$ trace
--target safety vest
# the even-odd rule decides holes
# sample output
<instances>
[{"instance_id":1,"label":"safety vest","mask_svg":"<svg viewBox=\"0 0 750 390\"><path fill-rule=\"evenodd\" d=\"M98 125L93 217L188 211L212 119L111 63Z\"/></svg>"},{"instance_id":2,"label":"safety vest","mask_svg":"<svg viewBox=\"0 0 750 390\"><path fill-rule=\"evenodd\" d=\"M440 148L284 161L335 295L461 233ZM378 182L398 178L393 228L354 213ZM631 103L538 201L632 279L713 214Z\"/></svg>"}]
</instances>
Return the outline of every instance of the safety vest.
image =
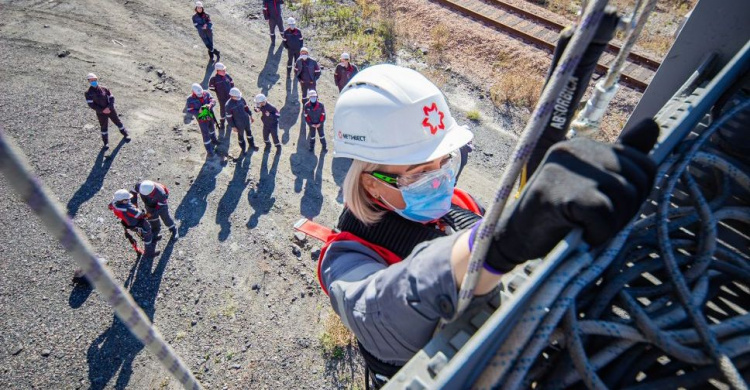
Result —
<instances>
[{"instance_id":1,"label":"safety vest","mask_svg":"<svg viewBox=\"0 0 750 390\"><path fill-rule=\"evenodd\" d=\"M324 292L328 294L322 278L322 265L325 254L331 243L339 241L352 241L357 242L369 248L378 254L389 266L399 262L409 255L414 247L419 243L446 235L444 231L436 227L448 225L457 230L468 228L478 221L484 213L484 209L467 193L461 189L455 188L452 200L452 207L448 214L435 221L425 224L406 220L390 210L376 225L367 227L354 217L346 207L341 215L337 226L339 231L331 231L321 249L318 261L317 270L319 283Z\"/></svg>"}]
</instances>

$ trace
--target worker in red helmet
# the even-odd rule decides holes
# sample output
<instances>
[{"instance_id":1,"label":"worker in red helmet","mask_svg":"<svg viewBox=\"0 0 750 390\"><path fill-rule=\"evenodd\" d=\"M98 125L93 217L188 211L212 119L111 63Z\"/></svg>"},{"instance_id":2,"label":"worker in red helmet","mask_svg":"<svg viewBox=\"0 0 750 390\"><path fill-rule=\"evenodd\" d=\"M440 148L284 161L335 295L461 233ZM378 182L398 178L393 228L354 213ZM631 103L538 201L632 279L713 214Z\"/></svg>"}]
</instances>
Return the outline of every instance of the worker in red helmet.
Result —
<instances>
[{"instance_id":1,"label":"worker in red helmet","mask_svg":"<svg viewBox=\"0 0 750 390\"><path fill-rule=\"evenodd\" d=\"M392 375L430 341L440 319L453 319L458 303L458 295L484 211L471 195L454 186L460 163L457 150L471 141L473 134L453 118L443 94L417 71L391 65L376 65L360 72L344 87L333 112L334 157L353 159L343 185L345 205L336 229L322 249L318 266L319 281L344 325L354 333L372 378L379 384ZM650 190L656 167L643 151L622 143L611 145L580 138L554 146L519 198L498 222L474 294L479 297L494 293L502 275L529 260L544 256L572 229L581 227L585 240L592 245L602 244L623 227L635 214Z\"/></svg>"}]
</instances>

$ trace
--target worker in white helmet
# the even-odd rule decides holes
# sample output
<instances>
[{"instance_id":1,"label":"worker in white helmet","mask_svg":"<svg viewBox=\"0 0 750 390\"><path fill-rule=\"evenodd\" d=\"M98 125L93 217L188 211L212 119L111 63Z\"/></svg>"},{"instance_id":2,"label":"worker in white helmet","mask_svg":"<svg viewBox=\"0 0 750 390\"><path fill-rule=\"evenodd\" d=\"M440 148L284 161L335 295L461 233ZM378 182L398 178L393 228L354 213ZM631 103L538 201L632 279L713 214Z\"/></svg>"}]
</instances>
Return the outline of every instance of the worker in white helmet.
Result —
<instances>
[{"instance_id":1,"label":"worker in white helmet","mask_svg":"<svg viewBox=\"0 0 750 390\"><path fill-rule=\"evenodd\" d=\"M162 220L170 232L172 240L177 240L179 236L175 223L169 212L168 204L169 192L168 188L163 184L149 180L145 180L135 184L131 193L134 198L139 195L144 204L147 218L152 228L152 231L157 240L161 239L160 231Z\"/></svg>"},{"instance_id":2,"label":"worker in white helmet","mask_svg":"<svg viewBox=\"0 0 750 390\"><path fill-rule=\"evenodd\" d=\"M314 150L316 132L321 144L321 149L324 153L327 149L327 144L325 138L324 126L326 118L325 106L319 100L318 92L314 90L310 90L308 94L309 100L304 106L303 109L304 118L309 129L308 141L309 143L309 152Z\"/></svg>"},{"instance_id":3,"label":"worker in white helmet","mask_svg":"<svg viewBox=\"0 0 750 390\"><path fill-rule=\"evenodd\" d=\"M334 81L340 92L346 85L358 72L358 67L350 62L350 55L345 52L340 55L340 61L337 65L334 72Z\"/></svg>"},{"instance_id":4,"label":"worker in white helmet","mask_svg":"<svg viewBox=\"0 0 750 390\"><path fill-rule=\"evenodd\" d=\"M300 55L300 49L304 46L303 42L304 38L300 30L296 26L296 21L292 16L287 19L288 26L282 35L283 40L283 44L287 51L288 56L287 67L287 77L290 74L293 66L296 62Z\"/></svg>"},{"instance_id":5,"label":"worker in white helmet","mask_svg":"<svg viewBox=\"0 0 750 390\"><path fill-rule=\"evenodd\" d=\"M271 144L269 137L272 137L278 152L281 152L281 144L278 137L278 125L280 114L278 110L268 102L266 96L263 94L257 94L254 100L255 104L255 111L260 113L261 121L263 124L263 138L265 145L265 152L269 152Z\"/></svg>"},{"instance_id":6,"label":"worker in white helmet","mask_svg":"<svg viewBox=\"0 0 750 390\"><path fill-rule=\"evenodd\" d=\"M214 54L216 57L216 62L220 62L220 51L214 47L213 38L212 23L209 14L205 12L202 1L196 1L194 9L195 13L192 18L193 23L198 32L200 37L208 50L210 61L214 61Z\"/></svg>"},{"instance_id":7,"label":"worker in white helmet","mask_svg":"<svg viewBox=\"0 0 750 390\"><path fill-rule=\"evenodd\" d=\"M123 189L119 189L114 193L112 201L108 206L109 208L120 221L125 231L125 235L136 252L145 256L152 257L159 253L155 250L155 241L153 232L144 212L137 208L136 197L127 190ZM137 242L130 233L132 231L142 238L145 250L138 247Z\"/></svg>"},{"instance_id":8,"label":"worker in white helmet","mask_svg":"<svg viewBox=\"0 0 750 390\"><path fill-rule=\"evenodd\" d=\"M303 104L307 102L307 94L308 90L316 89L316 83L321 73L321 71L317 61L309 57L309 48L303 47L300 51L300 55L295 64L295 76L299 82L302 92L302 102Z\"/></svg>"},{"instance_id":9,"label":"worker in white helmet","mask_svg":"<svg viewBox=\"0 0 750 390\"><path fill-rule=\"evenodd\" d=\"M246 138L249 143L250 149L257 152L258 148L254 143L254 139L251 132L251 125L254 121L251 110L242 95L241 91L237 88L232 88L229 93L231 99L227 102L226 109L228 124L232 129L238 133L238 140L243 156L246 152Z\"/></svg>"},{"instance_id":10,"label":"worker in white helmet","mask_svg":"<svg viewBox=\"0 0 750 390\"><path fill-rule=\"evenodd\" d=\"M226 67L223 63L217 62L214 66L216 74L209 79L209 89L214 91L219 102L220 114L220 120L219 127L222 132L224 129L226 117L225 108L226 103L229 99L229 91L235 86L232 77L227 74Z\"/></svg>"},{"instance_id":11,"label":"worker in white helmet","mask_svg":"<svg viewBox=\"0 0 750 390\"><path fill-rule=\"evenodd\" d=\"M102 149L108 149L108 124L110 120L117 126L125 141L129 142L130 138L128 133L120 119L115 108L115 98L107 88L99 84L98 78L94 73L89 73L86 78L90 85L89 89L85 93L86 101L89 107L95 111L100 125L101 136L103 143Z\"/></svg>"},{"instance_id":12,"label":"worker in white helmet","mask_svg":"<svg viewBox=\"0 0 750 390\"><path fill-rule=\"evenodd\" d=\"M214 156L215 147L220 144L216 136L214 123L216 122L213 110L215 102L209 91L204 91L200 84L194 83L191 88L193 92L188 97L186 103L186 111L194 116L198 123L202 136L205 149L209 158Z\"/></svg>"},{"instance_id":13,"label":"worker in white helmet","mask_svg":"<svg viewBox=\"0 0 750 390\"><path fill-rule=\"evenodd\" d=\"M443 95L432 83L416 71L391 65L376 65L360 72L344 88L336 104L333 121L334 157L353 159L343 185L345 208L338 221L339 232L331 236L321 252L318 268L321 285L329 296L333 309L357 338L366 363L377 380L391 376L430 340L440 319L452 319L457 306L459 289L468 265L470 253L478 234L493 234L477 230L484 211L469 194L454 187L459 162L455 152L473 138L472 133L453 118ZM504 218L499 222L474 294L478 297L496 293L500 276L528 260L544 256L573 228L580 227L587 242L592 245L602 244L624 226L636 212L649 191L656 168L644 151L626 145L633 137L615 146L580 138L552 147L544 163ZM657 136L647 135L652 146Z\"/></svg>"}]
</instances>

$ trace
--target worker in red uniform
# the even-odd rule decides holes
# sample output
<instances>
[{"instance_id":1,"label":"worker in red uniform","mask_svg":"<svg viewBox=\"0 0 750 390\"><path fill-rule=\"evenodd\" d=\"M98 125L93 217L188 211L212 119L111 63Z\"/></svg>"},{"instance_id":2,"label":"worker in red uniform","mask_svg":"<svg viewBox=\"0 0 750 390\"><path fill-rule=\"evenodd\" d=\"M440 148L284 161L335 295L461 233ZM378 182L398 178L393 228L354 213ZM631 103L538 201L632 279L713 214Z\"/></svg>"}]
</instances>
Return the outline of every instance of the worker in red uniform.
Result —
<instances>
[{"instance_id":1,"label":"worker in red uniform","mask_svg":"<svg viewBox=\"0 0 750 390\"><path fill-rule=\"evenodd\" d=\"M136 203L136 198L129 190L121 189L116 191L111 202L108 207L120 221L125 231L125 235L135 250L140 254L151 257L159 254L155 249L155 238L151 226L146 218L146 214L137 208ZM137 243L130 233L132 231L142 238L145 250L138 248Z\"/></svg>"},{"instance_id":2,"label":"worker in red uniform","mask_svg":"<svg viewBox=\"0 0 750 390\"><path fill-rule=\"evenodd\" d=\"M340 92L346 85L359 71L356 65L350 63L350 55L347 53L342 53L340 57L340 63L336 67L334 73L334 81Z\"/></svg>"},{"instance_id":3,"label":"worker in red uniform","mask_svg":"<svg viewBox=\"0 0 750 390\"><path fill-rule=\"evenodd\" d=\"M226 67L223 63L217 62L214 66L216 74L209 79L209 89L215 92L219 102L220 114L220 121L219 126L222 131L224 130L225 122L226 121L225 106L229 98L229 91L235 86L232 77L227 74Z\"/></svg>"},{"instance_id":4,"label":"worker in red uniform","mask_svg":"<svg viewBox=\"0 0 750 390\"><path fill-rule=\"evenodd\" d=\"M327 145L324 136L324 125L326 117L325 106L319 101L317 91L311 89L308 93L309 101L304 106L304 118L309 128L309 134L308 138L309 144L309 151L313 152L315 143L316 131L321 144L321 151L327 151Z\"/></svg>"},{"instance_id":5,"label":"worker in red uniform","mask_svg":"<svg viewBox=\"0 0 750 390\"><path fill-rule=\"evenodd\" d=\"M90 84L89 88L85 93L86 101L90 108L95 111L100 125L101 132L101 136L103 143L103 149L108 149L108 122L111 120L118 128L123 137L126 141L130 141L129 135L123 124L120 120L115 108L115 98L107 88L99 84L98 78L94 73L89 73L86 78Z\"/></svg>"},{"instance_id":6,"label":"worker in red uniform","mask_svg":"<svg viewBox=\"0 0 750 390\"><path fill-rule=\"evenodd\" d=\"M302 92L302 100L303 104L307 102L307 96L308 90L316 89L316 83L321 73L321 71L317 61L309 57L309 50L304 46L300 51L300 55L295 65L295 76L299 81Z\"/></svg>"}]
</instances>

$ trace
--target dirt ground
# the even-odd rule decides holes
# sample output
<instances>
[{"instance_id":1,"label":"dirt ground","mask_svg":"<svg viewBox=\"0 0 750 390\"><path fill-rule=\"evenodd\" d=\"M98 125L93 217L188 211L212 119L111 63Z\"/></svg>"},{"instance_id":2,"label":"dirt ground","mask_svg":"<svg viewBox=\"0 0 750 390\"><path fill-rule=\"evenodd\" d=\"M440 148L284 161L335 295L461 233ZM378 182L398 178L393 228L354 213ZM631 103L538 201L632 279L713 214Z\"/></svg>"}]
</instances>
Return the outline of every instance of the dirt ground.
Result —
<instances>
[{"instance_id":1,"label":"dirt ground","mask_svg":"<svg viewBox=\"0 0 750 390\"><path fill-rule=\"evenodd\" d=\"M281 112L282 152L256 152L236 162L231 159L206 161L198 128L183 111L192 82L206 82L211 73L204 47L191 23L192 1L98 0L0 0L0 61L3 92L0 96L0 124L21 146L41 180L51 189L102 257L206 388L362 388L363 370L357 352L349 347L342 357L324 356L319 342L329 304L317 285L313 255L318 242L294 246L292 224L303 216L332 227L342 207L340 189L349 162L307 150L297 88L285 74L286 55L280 45L269 46L266 23L258 18L260 2L208 1L205 6L214 23L215 43L236 84L248 99L262 90ZM70 283L74 263L11 191L5 179L0 179L0 343L0 388L134 388L169 389L179 386L114 316L108 305L89 289ZM460 73L443 86L460 121L475 130L477 150L458 184L487 202L495 188L487 185L487 178L498 178L521 123L516 116L497 111ZM114 191L148 177L169 186L171 208L183 237L175 243L160 242L161 255L150 261L137 261L107 205ZM117 98L117 109L134 140L125 144L110 124L110 151L101 152L98 123L83 97L86 73L95 72ZM319 92L331 118L337 94L331 69L323 69ZM240 151L234 134L222 134L223 148L236 157ZM469 109L480 109L485 120L471 124L459 114ZM315 58L315 39L306 42ZM331 124L326 129L330 141Z\"/></svg>"}]
</instances>

